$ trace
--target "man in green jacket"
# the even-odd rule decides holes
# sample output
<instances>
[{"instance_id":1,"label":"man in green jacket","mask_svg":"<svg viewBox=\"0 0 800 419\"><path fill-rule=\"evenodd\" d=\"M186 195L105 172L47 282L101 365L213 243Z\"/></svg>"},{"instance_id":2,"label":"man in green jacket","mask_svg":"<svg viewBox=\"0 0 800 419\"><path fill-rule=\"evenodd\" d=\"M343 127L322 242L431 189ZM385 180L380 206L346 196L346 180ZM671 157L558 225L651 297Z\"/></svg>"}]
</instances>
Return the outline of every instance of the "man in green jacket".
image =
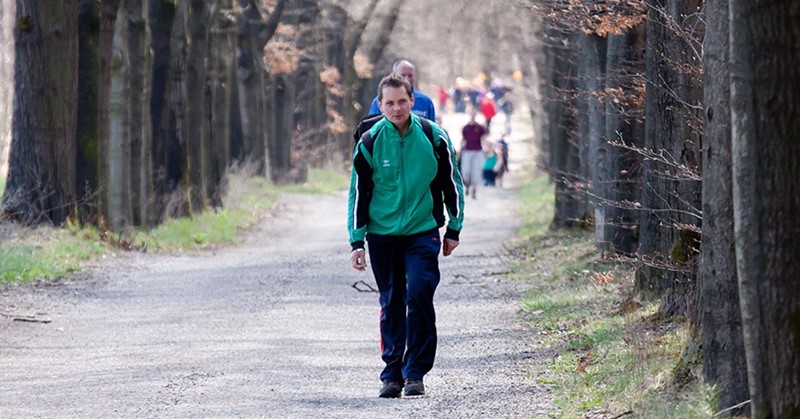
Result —
<instances>
[{"instance_id":1,"label":"man in green jacket","mask_svg":"<svg viewBox=\"0 0 800 419\"><path fill-rule=\"evenodd\" d=\"M441 249L444 256L449 256L458 245L463 221L463 185L456 163L454 149L446 133L435 123L424 121L410 112L414 102L412 87L402 77L393 74L382 79L378 87L378 103L384 118L374 124L355 147L348 206L348 228L351 247L350 261L354 269L361 271L366 269L365 241L369 243L369 256L380 295L380 326L382 358L386 365L380 376L382 383L379 397L399 397L403 389L406 396L425 394L423 377L433 366L437 343L433 297L440 278L438 255ZM445 208L448 216L444 239L440 239L439 229L445 225ZM426 129L432 131L432 139L425 134Z\"/></svg>"}]
</instances>

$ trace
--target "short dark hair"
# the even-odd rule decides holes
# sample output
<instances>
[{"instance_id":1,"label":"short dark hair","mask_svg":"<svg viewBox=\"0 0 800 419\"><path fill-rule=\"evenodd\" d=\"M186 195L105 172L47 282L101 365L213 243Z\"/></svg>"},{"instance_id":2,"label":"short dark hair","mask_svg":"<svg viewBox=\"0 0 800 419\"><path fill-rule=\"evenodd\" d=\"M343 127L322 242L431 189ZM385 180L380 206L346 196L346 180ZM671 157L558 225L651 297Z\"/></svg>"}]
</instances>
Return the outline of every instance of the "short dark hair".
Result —
<instances>
[{"instance_id":1,"label":"short dark hair","mask_svg":"<svg viewBox=\"0 0 800 419\"><path fill-rule=\"evenodd\" d=\"M410 84L402 77L394 73L386 76L379 82L378 89L378 102L381 102L383 97L383 88L386 87L398 88L400 87L404 87L410 98L413 97L413 90Z\"/></svg>"}]
</instances>

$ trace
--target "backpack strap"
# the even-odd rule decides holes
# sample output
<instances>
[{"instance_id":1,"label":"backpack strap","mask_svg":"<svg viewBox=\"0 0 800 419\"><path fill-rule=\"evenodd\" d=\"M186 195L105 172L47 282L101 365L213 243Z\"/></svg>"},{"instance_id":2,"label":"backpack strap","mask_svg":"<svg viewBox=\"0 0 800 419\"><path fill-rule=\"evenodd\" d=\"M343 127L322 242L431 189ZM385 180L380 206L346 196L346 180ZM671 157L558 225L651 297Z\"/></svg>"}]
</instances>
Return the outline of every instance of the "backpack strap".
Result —
<instances>
[{"instance_id":1,"label":"backpack strap","mask_svg":"<svg viewBox=\"0 0 800 419\"><path fill-rule=\"evenodd\" d=\"M368 130L367 130L363 133L361 137L361 141L365 148L367 152L371 155L372 155L374 146L374 139L370 134L369 128ZM375 133L377 134L381 131L379 130Z\"/></svg>"},{"instance_id":2,"label":"backpack strap","mask_svg":"<svg viewBox=\"0 0 800 419\"><path fill-rule=\"evenodd\" d=\"M433 147L434 147L435 150L435 141L432 127L427 119L423 117L419 117L420 121L421 122L423 131Z\"/></svg>"},{"instance_id":3,"label":"backpack strap","mask_svg":"<svg viewBox=\"0 0 800 419\"><path fill-rule=\"evenodd\" d=\"M355 130L353 134L354 148L362 138L365 133L367 133L372 126L381 119L383 118L383 114L371 114L364 117L358 122Z\"/></svg>"}]
</instances>

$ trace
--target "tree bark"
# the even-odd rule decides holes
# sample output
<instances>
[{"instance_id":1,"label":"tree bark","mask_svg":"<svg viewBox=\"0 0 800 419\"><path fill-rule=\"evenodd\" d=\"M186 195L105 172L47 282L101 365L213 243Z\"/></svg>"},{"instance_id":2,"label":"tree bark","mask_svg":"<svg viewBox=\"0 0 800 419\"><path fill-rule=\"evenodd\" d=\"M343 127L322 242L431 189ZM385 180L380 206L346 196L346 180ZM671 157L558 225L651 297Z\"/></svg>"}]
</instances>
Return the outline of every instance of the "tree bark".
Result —
<instances>
[{"instance_id":1,"label":"tree bark","mask_svg":"<svg viewBox=\"0 0 800 419\"><path fill-rule=\"evenodd\" d=\"M297 7L300 15L298 23L297 45L300 55L298 62L298 68L295 74L295 85L297 90L292 125L295 131L293 137L292 154L302 154L303 158L299 159L292 157L292 165L307 165L315 160L309 149L322 147L322 143L318 141L324 135L318 135L325 129L324 92L319 77L323 62L322 56L323 32L321 28L320 15L321 11L320 6L316 0L300 0ZM297 181L306 181L302 177Z\"/></svg>"},{"instance_id":2,"label":"tree bark","mask_svg":"<svg viewBox=\"0 0 800 419\"><path fill-rule=\"evenodd\" d=\"M300 22L301 30L298 41L298 47L301 51L297 76L298 102L296 106L295 123L301 130L310 130L314 132L323 128L325 123L325 97L324 86L318 78L324 63L324 54L323 50L324 32L321 22L321 10L318 6L316 1L306 0L309 5L313 5L303 13Z\"/></svg>"},{"instance_id":3,"label":"tree bark","mask_svg":"<svg viewBox=\"0 0 800 419\"><path fill-rule=\"evenodd\" d=\"M131 147L129 134L131 130L128 110L130 90L127 69L130 65L127 48L127 19L116 18L114 26L112 43L113 47L110 66L111 75L109 110L109 127L108 152L105 157L107 162L108 172L108 181L106 185L108 192L108 220L111 227L117 231L132 226L130 207ZM120 13L116 9L115 14Z\"/></svg>"},{"instance_id":4,"label":"tree bark","mask_svg":"<svg viewBox=\"0 0 800 419\"><path fill-rule=\"evenodd\" d=\"M100 32L99 36L100 56L100 65L99 104L98 108L99 114L99 125L98 182L100 186L99 207L101 216L104 224L108 225L113 222L110 210L112 188L110 176L111 118L111 98L112 64L114 49L114 32L120 0L102 0L100 6Z\"/></svg>"},{"instance_id":5,"label":"tree bark","mask_svg":"<svg viewBox=\"0 0 800 419\"><path fill-rule=\"evenodd\" d=\"M266 74L264 66L264 46L274 34L288 0L279 0L267 21L263 22L261 13L253 0L238 0L243 9L239 19L237 31L237 69L239 104L242 123L244 153L247 161L256 165L257 173L269 177L271 173L267 141L269 121L272 117L267 110Z\"/></svg>"},{"instance_id":6,"label":"tree bark","mask_svg":"<svg viewBox=\"0 0 800 419\"><path fill-rule=\"evenodd\" d=\"M240 17L237 32L237 80L239 105L242 133L242 148L245 164L254 164L257 173L264 174L266 161L266 144L262 136L264 129L263 123L264 107L264 77L258 54L254 46L250 29L250 21L255 18L260 19L260 17L251 17L248 11L253 9L245 9Z\"/></svg>"},{"instance_id":7,"label":"tree bark","mask_svg":"<svg viewBox=\"0 0 800 419\"><path fill-rule=\"evenodd\" d=\"M578 116L584 122L585 126L581 143L582 156L581 161L583 184L589 196L588 201L593 208L593 216L596 241L598 247L604 250L608 248L603 232L606 224L607 190L609 177L608 148L605 137L605 107L600 100L600 96L604 88L605 82L607 39L591 34L589 35L580 35L581 51L578 57L578 64L581 75L579 79L583 86L578 95L583 104Z\"/></svg>"},{"instance_id":8,"label":"tree bark","mask_svg":"<svg viewBox=\"0 0 800 419\"><path fill-rule=\"evenodd\" d=\"M130 177L129 182L131 218L133 225L143 225L146 215L147 179L149 171L149 167L143 163L148 161L145 157L146 129L145 114L146 92L144 80L144 67L146 63L145 42L145 25L142 0L125 0L125 12L127 23L127 48L128 56L127 77L129 84L128 102L127 106L130 148Z\"/></svg>"},{"instance_id":9,"label":"tree bark","mask_svg":"<svg viewBox=\"0 0 800 419\"><path fill-rule=\"evenodd\" d=\"M79 222L97 225L99 214L98 209L100 188L99 181L99 115L100 51L100 10L95 0L81 0L79 6L79 27L78 104L77 121L76 190L78 201Z\"/></svg>"},{"instance_id":10,"label":"tree bark","mask_svg":"<svg viewBox=\"0 0 800 419\"><path fill-rule=\"evenodd\" d=\"M350 131L341 127L343 125L347 126L344 121L346 88L343 84L343 78L347 54L345 50L345 35L347 31L342 32L341 27L347 27L348 23L347 11L340 6L329 3L323 3L324 9L325 50L325 62L327 79L322 81L326 84L325 96L327 127L328 127L327 148L330 154L342 153L341 143L349 142ZM349 150L345 156L350 154ZM347 139L343 138L348 135Z\"/></svg>"},{"instance_id":11,"label":"tree bark","mask_svg":"<svg viewBox=\"0 0 800 419\"><path fill-rule=\"evenodd\" d=\"M216 8L212 14L210 36L209 61L210 125L209 135L211 142L211 173L210 184L214 187L208 192L212 203L216 208L222 206L223 180L227 169L231 162L232 120L231 114L233 109L232 102L234 89L230 88L234 78L234 42L233 31L235 27L235 23L228 11L232 9L232 0L222 0L217 3Z\"/></svg>"},{"instance_id":12,"label":"tree bark","mask_svg":"<svg viewBox=\"0 0 800 419\"><path fill-rule=\"evenodd\" d=\"M698 227L701 192L699 181L687 176L674 166L654 159L646 159L643 168L643 185L639 256L642 263L637 271L636 286L638 290L661 298L661 314L686 314L694 280L699 242ZM695 106L701 100L700 80L682 70L693 62L690 40L676 35L672 27L688 28L697 25L687 17L698 11L697 0L657 0L649 10L647 25L646 75L647 79L645 139L645 148L679 165L695 169L699 168L699 132L692 128Z\"/></svg>"},{"instance_id":13,"label":"tree bark","mask_svg":"<svg viewBox=\"0 0 800 419\"><path fill-rule=\"evenodd\" d=\"M0 172L5 176L8 169L8 152L11 141L11 133L13 114L13 85L14 61L13 54L8 54L0 63L0 80L4 81L0 85L0 121L4 121L0 125ZM0 2L0 44L5 45L13 45L14 20L16 7L14 2Z\"/></svg>"},{"instance_id":14,"label":"tree bark","mask_svg":"<svg viewBox=\"0 0 800 419\"><path fill-rule=\"evenodd\" d=\"M296 65L285 63L275 65L274 61L291 59L290 55L300 53L299 49L290 49L286 50L278 49L276 56L267 56L267 67L273 69L270 79L271 119L272 124L268 138L268 148L270 156L271 180L276 183L285 183L290 182L289 173L292 166L292 159L291 152L293 147L295 130L293 122L297 98L296 74L297 70ZM304 11L301 4L295 3L295 7L287 11L286 16L282 21L289 29L272 37L278 42L298 46L301 14Z\"/></svg>"},{"instance_id":15,"label":"tree bark","mask_svg":"<svg viewBox=\"0 0 800 419\"><path fill-rule=\"evenodd\" d=\"M206 207L208 190L206 185L210 180L209 170L211 163L210 155L211 151L209 134L205 118L206 74L206 60L208 52L208 40L206 26L209 17L206 0L190 0L187 21L187 41L186 78L184 88L184 93L186 100L186 134L185 139L187 156L188 186L190 212L200 212Z\"/></svg>"},{"instance_id":16,"label":"tree bark","mask_svg":"<svg viewBox=\"0 0 800 419\"><path fill-rule=\"evenodd\" d=\"M174 141L171 125L170 110L172 77L171 70L171 45L170 38L171 30L175 16L175 4L169 0L148 0L148 18L151 40L151 49L153 54L150 87L152 92L149 103L149 110L152 138L150 157L152 168L152 195L148 200L150 207L148 211L150 224L156 224L164 220L166 213L166 206L169 194L176 188L178 179L172 176L169 167L171 145Z\"/></svg>"},{"instance_id":17,"label":"tree bark","mask_svg":"<svg viewBox=\"0 0 800 419\"><path fill-rule=\"evenodd\" d=\"M288 74L275 74L273 78L272 103L274 122L270 144L271 160L271 177L274 182L284 182L291 166L291 149L294 130L291 124L296 90L292 76Z\"/></svg>"},{"instance_id":18,"label":"tree bark","mask_svg":"<svg viewBox=\"0 0 800 419\"><path fill-rule=\"evenodd\" d=\"M189 12L189 2L177 2L175 14L170 33L170 66L171 82L169 86L170 92L170 135L167 162L168 178L175 182L176 188L174 192L167 197L168 201L167 216L177 217L190 215L192 211L190 200L191 194L190 187L188 137L186 82L187 74L187 46L186 28Z\"/></svg>"},{"instance_id":19,"label":"tree bark","mask_svg":"<svg viewBox=\"0 0 800 419\"><path fill-rule=\"evenodd\" d=\"M705 6L706 23L707 27L704 41L704 69L705 73L704 92L705 120L703 144L703 221L696 307L690 320L690 330L698 331L703 354L703 372L706 382L718 386L720 407L727 408L748 400L747 368L742 331L735 253L731 159L730 88L728 26L728 0L707 0ZM748 414L748 407L729 412L732 416Z\"/></svg>"},{"instance_id":20,"label":"tree bark","mask_svg":"<svg viewBox=\"0 0 800 419\"><path fill-rule=\"evenodd\" d=\"M797 23L798 7L797 1L731 0L729 4L732 150L733 168L733 205L737 268L752 418L787 418L800 416L800 258L800 183L800 119L797 105L800 101L800 27Z\"/></svg>"},{"instance_id":21,"label":"tree bark","mask_svg":"<svg viewBox=\"0 0 800 419\"><path fill-rule=\"evenodd\" d=\"M76 136L78 69L78 2L73 0L46 6L37 1L17 0L15 35L15 87L12 140L8 178L3 200L6 213L28 224L51 222L58 225L66 220L76 203Z\"/></svg>"},{"instance_id":22,"label":"tree bark","mask_svg":"<svg viewBox=\"0 0 800 419\"><path fill-rule=\"evenodd\" d=\"M577 131L577 109L574 93L576 89L575 81L576 77L575 53L568 47L550 49L555 55L553 90L554 97L550 98L554 103L553 114L554 118L549 125L549 139L551 156L551 175L556 183L555 196L555 213L552 225L556 228L575 228L585 225L588 208L586 197L579 188L580 154L580 146Z\"/></svg>"},{"instance_id":23,"label":"tree bark","mask_svg":"<svg viewBox=\"0 0 800 419\"><path fill-rule=\"evenodd\" d=\"M604 212L604 224L602 228L602 240L608 244L614 253L633 257L638 247L638 230L639 212L631 206L641 200L641 174L642 156L635 152L618 146L607 145L603 148L607 154L608 170L607 185L604 192L608 203ZM606 88L611 89L619 89L626 98L636 98L639 94L637 90L640 75L644 72L644 59L645 29L643 24L620 35L610 35L608 39L606 79ZM607 100L605 105L606 115L605 138L606 142L623 142L628 145L640 148L644 146L644 106L634 101L628 104L622 101Z\"/></svg>"}]
</instances>

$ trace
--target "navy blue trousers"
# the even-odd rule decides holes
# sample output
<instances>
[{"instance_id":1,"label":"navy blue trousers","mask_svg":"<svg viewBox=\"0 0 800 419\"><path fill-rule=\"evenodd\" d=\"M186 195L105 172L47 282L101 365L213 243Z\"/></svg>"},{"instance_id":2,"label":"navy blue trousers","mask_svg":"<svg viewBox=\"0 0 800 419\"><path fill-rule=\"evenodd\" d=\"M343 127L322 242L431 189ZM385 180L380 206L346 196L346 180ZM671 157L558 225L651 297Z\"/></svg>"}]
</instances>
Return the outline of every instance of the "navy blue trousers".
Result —
<instances>
[{"instance_id":1,"label":"navy blue trousers","mask_svg":"<svg viewBox=\"0 0 800 419\"><path fill-rule=\"evenodd\" d=\"M420 380L433 366L437 344L437 338L433 300L435 290L440 280L438 259L441 243L438 228L424 233L411 236L385 236L369 234L367 238L371 265L380 294L380 326L382 358L386 365L380 376L381 380L401 381L405 379Z\"/></svg>"}]
</instances>

